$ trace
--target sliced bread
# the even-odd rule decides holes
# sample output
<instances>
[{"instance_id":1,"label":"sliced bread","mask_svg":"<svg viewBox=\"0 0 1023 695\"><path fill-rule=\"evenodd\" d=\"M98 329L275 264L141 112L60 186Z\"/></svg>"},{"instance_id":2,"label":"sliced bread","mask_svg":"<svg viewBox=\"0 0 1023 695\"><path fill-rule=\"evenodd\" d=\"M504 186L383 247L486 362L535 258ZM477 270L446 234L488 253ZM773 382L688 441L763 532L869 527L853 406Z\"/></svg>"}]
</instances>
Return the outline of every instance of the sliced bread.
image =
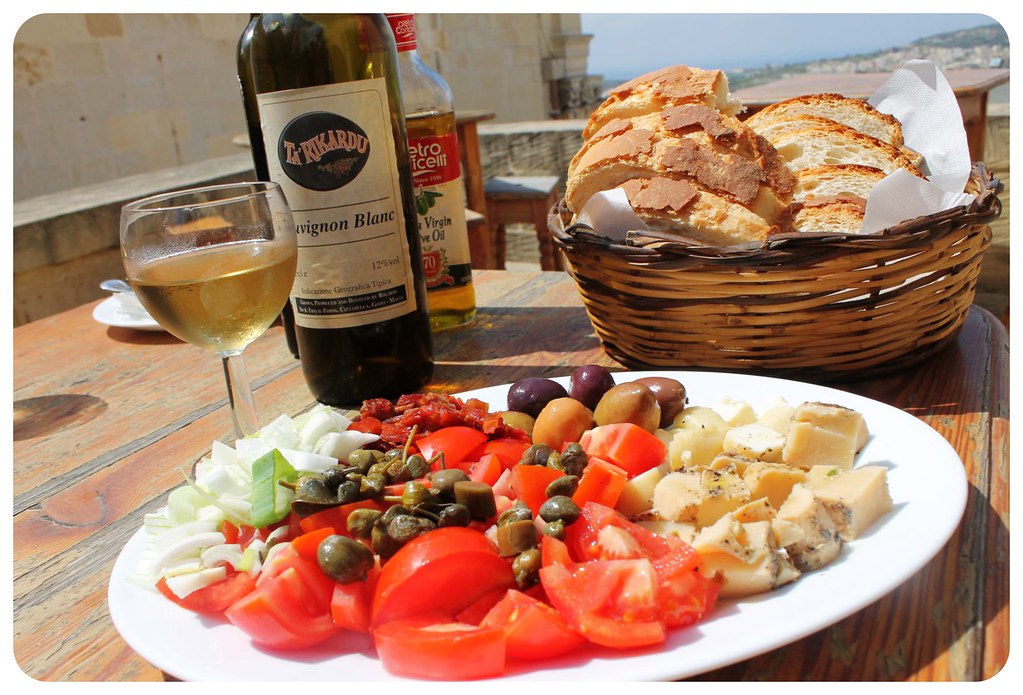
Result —
<instances>
[{"instance_id":1,"label":"sliced bread","mask_svg":"<svg viewBox=\"0 0 1023 695\"><path fill-rule=\"evenodd\" d=\"M792 172L830 164L857 164L874 167L888 174L903 167L918 177L921 173L918 167L898 148L845 126L837 125L815 125L808 128L786 131L768 139Z\"/></svg>"},{"instance_id":2,"label":"sliced bread","mask_svg":"<svg viewBox=\"0 0 1023 695\"><path fill-rule=\"evenodd\" d=\"M885 173L880 169L856 164L830 164L796 171L796 184L793 194L793 201L801 201L809 199L841 195L854 196L867 199L875 185L885 177Z\"/></svg>"},{"instance_id":3,"label":"sliced bread","mask_svg":"<svg viewBox=\"0 0 1023 695\"><path fill-rule=\"evenodd\" d=\"M747 125L758 131L773 120L798 116L808 116L825 118L839 123L896 147L903 146L903 136L900 122L892 116L881 112L862 99L850 98L835 93L823 93L795 97L769 105L747 119Z\"/></svg>"},{"instance_id":4,"label":"sliced bread","mask_svg":"<svg viewBox=\"0 0 1023 695\"><path fill-rule=\"evenodd\" d=\"M792 231L803 233L846 234L857 234L862 226L866 201L860 197L840 195L817 198L793 204L791 225Z\"/></svg>"}]
</instances>

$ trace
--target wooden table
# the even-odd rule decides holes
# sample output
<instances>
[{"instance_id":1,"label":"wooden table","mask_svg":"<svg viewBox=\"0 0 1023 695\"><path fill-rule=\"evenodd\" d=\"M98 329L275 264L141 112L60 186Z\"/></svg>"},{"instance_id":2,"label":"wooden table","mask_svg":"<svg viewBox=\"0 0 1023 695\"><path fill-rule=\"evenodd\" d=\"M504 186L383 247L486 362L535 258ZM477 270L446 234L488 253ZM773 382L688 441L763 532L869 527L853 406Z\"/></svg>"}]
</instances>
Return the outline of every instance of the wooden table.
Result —
<instances>
[{"instance_id":1,"label":"wooden table","mask_svg":"<svg viewBox=\"0 0 1023 695\"><path fill-rule=\"evenodd\" d=\"M890 73L814 73L796 75L761 85L736 90L735 94L748 108L744 115L750 115L772 103L796 96L818 93L838 93L851 98L868 98L890 77ZM989 91L1009 81L1009 70L1002 68L983 69L950 69L943 72L957 98L962 114L972 161L983 161L987 122L987 105Z\"/></svg>"},{"instance_id":2,"label":"wooden table","mask_svg":"<svg viewBox=\"0 0 1023 695\"><path fill-rule=\"evenodd\" d=\"M163 674L132 651L115 631L106 608L107 583L116 555L142 523L143 514L163 506L168 491L182 483L176 467L204 456L213 440L232 441L232 428L218 359L164 334L105 327L91 320L91 304L14 329L13 602L14 654L21 669L41 681L159 681ZM962 457L971 487L964 520L944 551L892 593L845 620L786 647L700 677L713 680L981 680L996 674L1007 659L1009 604L1008 565L1008 339L1004 327L988 312L974 306L958 339L925 364L890 377L836 385L908 410L946 437ZM453 392L535 376L558 376L588 362L616 366L600 349L571 280L565 273L480 271L475 279L480 312L473 327L438 335L435 390ZM296 415L313 404L296 361L289 355L280 328L273 328L246 352L257 405L265 419L282 412Z\"/></svg>"}]
</instances>

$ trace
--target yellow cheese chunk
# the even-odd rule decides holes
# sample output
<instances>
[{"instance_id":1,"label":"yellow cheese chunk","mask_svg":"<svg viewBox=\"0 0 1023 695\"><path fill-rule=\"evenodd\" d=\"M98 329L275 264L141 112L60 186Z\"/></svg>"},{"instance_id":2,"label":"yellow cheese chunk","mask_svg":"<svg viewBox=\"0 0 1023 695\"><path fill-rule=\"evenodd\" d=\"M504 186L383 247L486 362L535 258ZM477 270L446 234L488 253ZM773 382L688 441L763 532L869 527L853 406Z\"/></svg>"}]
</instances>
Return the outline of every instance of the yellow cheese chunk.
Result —
<instances>
[{"instance_id":1,"label":"yellow cheese chunk","mask_svg":"<svg viewBox=\"0 0 1023 695\"><path fill-rule=\"evenodd\" d=\"M733 513L734 518L743 523L762 521L769 521L775 517L777 512L766 497L759 497L737 508Z\"/></svg>"},{"instance_id":2,"label":"yellow cheese chunk","mask_svg":"<svg viewBox=\"0 0 1023 695\"><path fill-rule=\"evenodd\" d=\"M660 519L693 523L699 528L711 525L724 515L749 501L749 491L739 476L734 473L706 469L701 471L675 471L664 476L655 487L652 500L652 509Z\"/></svg>"},{"instance_id":3,"label":"yellow cheese chunk","mask_svg":"<svg viewBox=\"0 0 1023 695\"><path fill-rule=\"evenodd\" d=\"M811 571L826 565L837 557L841 549L842 540L830 515L812 490L797 484L778 511L777 518L791 523L799 527L803 534L801 540L786 546L790 558L795 566L802 571Z\"/></svg>"},{"instance_id":4,"label":"yellow cheese chunk","mask_svg":"<svg viewBox=\"0 0 1023 695\"><path fill-rule=\"evenodd\" d=\"M859 537L880 517L892 509L892 501L887 484L887 469L881 466L864 466L840 473L812 491L821 502L832 518L839 533L844 540L852 540Z\"/></svg>"},{"instance_id":5,"label":"yellow cheese chunk","mask_svg":"<svg viewBox=\"0 0 1023 695\"><path fill-rule=\"evenodd\" d=\"M753 499L765 497L775 509L779 508L791 492L794 485L805 481L807 475L802 469L785 464L765 462L756 462L747 467L742 477L748 488Z\"/></svg>"},{"instance_id":6,"label":"yellow cheese chunk","mask_svg":"<svg viewBox=\"0 0 1023 695\"><path fill-rule=\"evenodd\" d=\"M845 470L852 468L856 453L855 439L803 421L794 421L789 430L782 453L782 462L807 470L816 465L829 465Z\"/></svg>"},{"instance_id":7,"label":"yellow cheese chunk","mask_svg":"<svg viewBox=\"0 0 1023 695\"><path fill-rule=\"evenodd\" d=\"M749 458L765 461L780 462L782 457L782 452L786 439L784 435L760 423L753 423L732 428L724 436L722 446L724 452L736 453Z\"/></svg>"},{"instance_id":8,"label":"yellow cheese chunk","mask_svg":"<svg viewBox=\"0 0 1023 695\"><path fill-rule=\"evenodd\" d=\"M724 398L716 410L731 428L754 423L758 420L756 414L750 404L744 401L739 401L728 398Z\"/></svg>"},{"instance_id":9,"label":"yellow cheese chunk","mask_svg":"<svg viewBox=\"0 0 1023 695\"><path fill-rule=\"evenodd\" d=\"M844 470L833 465L813 465L806 472L806 477L802 484L809 488L814 489L831 480L836 476L843 472Z\"/></svg>"},{"instance_id":10,"label":"yellow cheese chunk","mask_svg":"<svg viewBox=\"0 0 1023 695\"><path fill-rule=\"evenodd\" d=\"M757 460L750 458L738 454L726 452L722 452L715 457L708 466L709 469L722 471L726 470L734 472L740 476L742 476L747 467Z\"/></svg>"},{"instance_id":11,"label":"yellow cheese chunk","mask_svg":"<svg viewBox=\"0 0 1023 695\"><path fill-rule=\"evenodd\" d=\"M760 414L757 421L762 424L784 435L788 432L795 409L783 399L779 398L777 402L769 407Z\"/></svg>"},{"instance_id":12,"label":"yellow cheese chunk","mask_svg":"<svg viewBox=\"0 0 1023 695\"><path fill-rule=\"evenodd\" d=\"M669 460L673 469L677 470L685 468L702 468L707 466L716 455L722 451L722 443L726 433L730 428L727 422L713 409L698 406L685 408L675 419L670 430L674 433L669 446Z\"/></svg>"},{"instance_id":13,"label":"yellow cheese chunk","mask_svg":"<svg viewBox=\"0 0 1023 695\"><path fill-rule=\"evenodd\" d=\"M865 421L861 413L843 406L816 402L806 402L797 407L792 415L793 422L806 422L842 435L851 439L854 443L855 451L859 451L865 444L869 435Z\"/></svg>"},{"instance_id":14,"label":"yellow cheese chunk","mask_svg":"<svg viewBox=\"0 0 1023 695\"><path fill-rule=\"evenodd\" d=\"M616 510L628 518L633 517L648 511L652 508L654 490L658 482L671 470L666 463L646 471L629 480L625 485L616 504Z\"/></svg>"},{"instance_id":15,"label":"yellow cheese chunk","mask_svg":"<svg viewBox=\"0 0 1023 695\"><path fill-rule=\"evenodd\" d=\"M740 523L730 515L725 515L713 525L700 531L692 541L693 546L701 556L701 572L707 576L717 576L723 581L719 596L725 598L747 596L768 591L798 577L799 573L774 543L774 536L769 522Z\"/></svg>"}]
</instances>

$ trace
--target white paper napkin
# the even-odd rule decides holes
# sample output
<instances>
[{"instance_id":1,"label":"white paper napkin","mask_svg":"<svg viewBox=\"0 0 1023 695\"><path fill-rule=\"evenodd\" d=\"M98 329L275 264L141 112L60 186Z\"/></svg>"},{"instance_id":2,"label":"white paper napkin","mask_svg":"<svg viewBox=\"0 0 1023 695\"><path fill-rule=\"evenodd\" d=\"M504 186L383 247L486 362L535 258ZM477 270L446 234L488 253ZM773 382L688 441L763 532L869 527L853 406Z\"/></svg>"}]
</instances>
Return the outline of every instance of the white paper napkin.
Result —
<instances>
[{"instance_id":1,"label":"white paper napkin","mask_svg":"<svg viewBox=\"0 0 1023 695\"><path fill-rule=\"evenodd\" d=\"M906 220L967 204L975 197L963 192L972 167L965 130L957 100L946 78L934 63L923 60L911 60L895 71L868 101L878 110L895 116L902 124L905 144L925 157L928 168L928 180L922 179L902 170L893 173L878 183L869 197L860 234L875 233ZM649 229L632 209L622 189L600 192L591 197L580 213L579 220L601 235L617 241L624 240L627 231Z\"/></svg>"}]
</instances>

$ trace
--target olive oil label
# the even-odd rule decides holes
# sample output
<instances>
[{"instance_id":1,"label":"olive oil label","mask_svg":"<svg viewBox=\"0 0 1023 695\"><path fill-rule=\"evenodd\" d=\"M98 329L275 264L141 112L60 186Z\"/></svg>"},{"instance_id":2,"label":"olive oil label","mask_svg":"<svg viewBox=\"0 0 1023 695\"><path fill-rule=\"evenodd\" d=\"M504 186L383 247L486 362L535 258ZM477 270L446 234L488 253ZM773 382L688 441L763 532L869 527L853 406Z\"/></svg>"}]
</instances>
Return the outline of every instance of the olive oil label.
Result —
<instances>
[{"instance_id":1,"label":"olive oil label","mask_svg":"<svg viewBox=\"0 0 1023 695\"><path fill-rule=\"evenodd\" d=\"M280 184L292 209L298 240L298 265L291 295L296 325L308 328L346 328L394 319L417 309L411 266L385 79L375 79L259 94L257 98L271 179Z\"/></svg>"},{"instance_id":2,"label":"olive oil label","mask_svg":"<svg viewBox=\"0 0 1023 695\"><path fill-rule=\"evenodd\" d=\"M472 283L471 261L465 216L465 195L461 175L456 134L452 132L439 135L415 136L411 132L418 130L414 123L410 123L409 149L415 189L416 203L426 285L428 292L465 286Z\"/></svg>"}]
</instances>

